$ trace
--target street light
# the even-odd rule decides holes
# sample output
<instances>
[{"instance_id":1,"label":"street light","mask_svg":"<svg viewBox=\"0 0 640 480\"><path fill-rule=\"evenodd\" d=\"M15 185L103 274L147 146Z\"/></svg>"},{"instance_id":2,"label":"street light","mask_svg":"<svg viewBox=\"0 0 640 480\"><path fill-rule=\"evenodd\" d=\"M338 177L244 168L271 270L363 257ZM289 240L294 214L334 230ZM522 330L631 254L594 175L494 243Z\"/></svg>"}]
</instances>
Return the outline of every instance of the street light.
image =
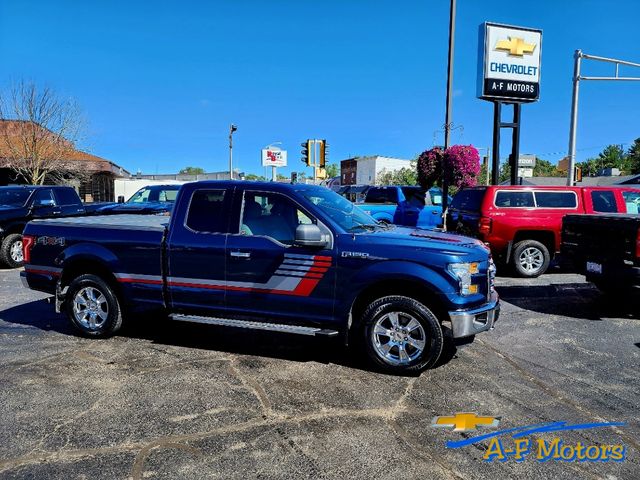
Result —
<instances>
[{"instance_id":1,"label":"street light","mask_svg":"<svg viewBox=\"0 0 640 480\"><path fill-rule=\"evenodd\" d=\"M230 180L233 180L233 159L232 150L233 146L232 141L233 137L232 137L234 132L237 131L237 127L235 124L231 124L229 130L229 166Z\"/></svg>"}]
</instances>

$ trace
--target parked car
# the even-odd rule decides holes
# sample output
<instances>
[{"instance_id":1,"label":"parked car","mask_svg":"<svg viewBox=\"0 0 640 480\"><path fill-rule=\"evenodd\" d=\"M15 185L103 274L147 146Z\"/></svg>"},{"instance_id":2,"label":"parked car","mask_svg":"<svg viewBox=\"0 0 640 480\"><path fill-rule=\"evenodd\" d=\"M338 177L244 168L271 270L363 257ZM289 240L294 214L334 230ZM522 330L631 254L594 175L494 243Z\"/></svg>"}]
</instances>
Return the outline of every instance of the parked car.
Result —
<instances>
[{"instance_id":1,"label":"parked car","mask_svg":"<svg viewBox=\"0 0 640 480\"><path fill-rule=\"evenodd\" d=\"M400 225L427 228L434 228L442 223L442 191L435 187L426 191L422 188L417 186L371 186L364 193L363 202L358 204L363 210L378 221Z\"/></svg>"},{"instance_id":2,"label":"parked car","mask_svg":"<svg viewBox=\"0 0 640 480\"><path fill-rule=\"evenodd\" d=\"M576 271L585 275L587 280L594 283L600 290L609 293L627 294L640 287L640 217L635 209L635 215L567 215L563 220L562 240L561 251L563 262L572 267Z\"/></svg>"},{"instance_id":3,"label":"parked car","mask_svg":"<svg viewBox=\"0 0 640 480\"><path fill-rule=\"evenodd\" d=\"M75 216L90 214L103 204L83 204L77 193L72 187L60 186L16 186L0 187L0 263L13 268L21 266L23 261L22 246L22 231L27 222L32 219L41 218Z\"/></svg>"},{"instance_id":4,"label":"parked car","mask_svg":"<svg viewBox=\"0 0 640 480\"><path fill-rule=\"evenodd\" d=\"M568 214L637 212L640 188L628 187L565 187L533 186L485 186L461 190L454 196L447 218L448 228L453 231L478 238L489 244L495 260L511 266L518 275L524 277L537 277L546 271L551 261L560 249L562 222L563 217Z\"/></svg>"},{"instance_id":5,"label":"parked car","mask_svg":"<svg viewBox=\"0 0 640 480\"><path fill-rule=\"evenodd\" d=\"M113 204L100 208L97 213L101 215L120 214L161 214L171 212L181 185L175 184L167 185L152 185L143 187L131 196L126 202Z\"/></svg>"},{"instance_id":6,"label":"parked car","mask_svg":"<svg viewBox=\"0 0 640 480\"><path fill-rule=\"evenodd\" d=\"M440 232L382 225L338 194L321 186L233 181L207 181L185 184L180 191L171 217L128 215L35 221L28 223L24 235L25 271L20 274L28 287L55 295L57 311L64 310L74 327L91 338L111 335L139 309L161 308L174 320L312 335L342 335L351 343L362 344L372 362L391 372L415 371L434 365L443 348L443 324L451 328L453 338L467 338L491 329L498 316L499 302L493 287L493 268L488 249L478 240Z\"/></svg>"}]
</instances>

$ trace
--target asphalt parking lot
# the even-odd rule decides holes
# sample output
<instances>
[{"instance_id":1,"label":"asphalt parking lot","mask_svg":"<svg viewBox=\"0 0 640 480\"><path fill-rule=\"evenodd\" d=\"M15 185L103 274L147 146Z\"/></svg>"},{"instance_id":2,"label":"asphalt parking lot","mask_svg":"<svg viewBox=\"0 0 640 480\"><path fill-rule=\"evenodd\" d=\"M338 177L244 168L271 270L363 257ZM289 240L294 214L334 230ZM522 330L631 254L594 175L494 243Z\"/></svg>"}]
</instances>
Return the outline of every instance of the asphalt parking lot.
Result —
<instances>
[{"instance_id":1,"label":"asphalt parking lot","mask_svg":"<svg viewBox=\"0 0 640 480\"><path fill-rule=\"evenodd\" d=\"M503 300L501 318L497 328L464 348L449 347L440 365L413 378L395 377L370 371L336 341L187 324L165 325L152 318L141 319L114 339L90 340L75 336L63 316L56 315L40 294L21 288L17 270L0 270L0 477L5 478L398 478L478 479L483 478L640 478L640 426L638 421L640 348L640 302L610 301L576 275L554 273L534 280L498 278L498 288ZM492 431L460 432L430 426L434 417L458 412L471 412L500 418L499 429L556 421L580 423L621 422L622 426L538 434L538 438L560 437L565 444L624 445L627 457L621 462L538 461L530 455L522 461L483 461L489 440L461 448L447 448L445 443Z\"/></svg>"}]
</instances>

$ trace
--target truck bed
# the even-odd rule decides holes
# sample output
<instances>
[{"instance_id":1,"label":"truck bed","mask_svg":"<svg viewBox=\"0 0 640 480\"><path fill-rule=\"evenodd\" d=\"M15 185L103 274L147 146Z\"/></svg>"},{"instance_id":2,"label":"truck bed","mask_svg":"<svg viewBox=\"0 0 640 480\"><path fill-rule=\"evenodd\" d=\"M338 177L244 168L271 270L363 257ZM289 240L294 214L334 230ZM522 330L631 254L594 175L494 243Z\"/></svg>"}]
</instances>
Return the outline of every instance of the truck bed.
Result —
<instances>
[{"instance_id":1,"label":"truck bed","mask_svg":"<svg viewBox=\"0 0 640 480\"><path fill-rule=\"evenodd\" d=\"M33 220L32 223L38 225L70 227L94 227L112 229L141 230L150 231L164 231L169 222L170 217L159 215L100 215L98 216L70 217L51 219Z\"/></svg>"}]
</instances>

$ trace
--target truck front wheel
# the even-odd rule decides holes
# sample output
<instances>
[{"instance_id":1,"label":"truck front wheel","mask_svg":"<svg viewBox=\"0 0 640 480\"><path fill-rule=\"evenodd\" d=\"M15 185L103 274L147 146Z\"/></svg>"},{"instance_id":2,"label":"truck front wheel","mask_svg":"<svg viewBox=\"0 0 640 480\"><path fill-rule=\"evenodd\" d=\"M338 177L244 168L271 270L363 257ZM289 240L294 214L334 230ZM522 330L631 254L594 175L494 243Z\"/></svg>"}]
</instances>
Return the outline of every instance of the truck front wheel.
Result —
<instances>
[{"instance_id":1,"label":"truck front wheel","mask_svg":"<svg viewBox=\"0 0 640 480\"><path fill-rule=\"evenodd\" d=\"M101 278L92 274L84 274L74 279L69 286L65 299L67 315L74 327L82 334L89 337L108 337L115 333L122 325L122 315L117 296L110 285Z\"/></svg>"},{"instance_id":2,"label":"truck front wheel","mask_svg":"<svg viewBox=\"0 0 640 480\"><path fill-rule=\"evenodd\" d=\"M436 316L424 305L412 298L401 296L388 296L379 299L370 304L363 315L363 324L364 344L369 358L377 367L392 373L416 373L434 365L440 356L443 346L443 333L442 328Z\"/></svg>"}]
</instances>

